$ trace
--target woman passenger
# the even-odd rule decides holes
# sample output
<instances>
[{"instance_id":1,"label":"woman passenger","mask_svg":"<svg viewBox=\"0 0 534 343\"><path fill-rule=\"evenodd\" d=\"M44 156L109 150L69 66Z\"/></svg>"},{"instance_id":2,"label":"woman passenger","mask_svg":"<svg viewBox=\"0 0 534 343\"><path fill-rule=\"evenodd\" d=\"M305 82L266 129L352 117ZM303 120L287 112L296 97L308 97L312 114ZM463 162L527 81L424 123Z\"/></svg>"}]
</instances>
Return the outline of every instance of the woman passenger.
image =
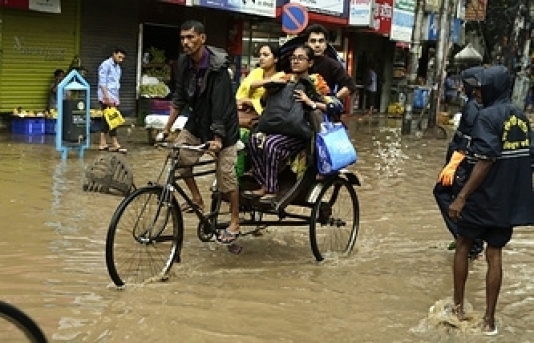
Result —
<instances>
[{"instance_id":1,"label":"woman passenger","mask_svg":"<svg viewBox=\"0 0 534 343\"><path fill-rule=\"evenodd\" d=\"M261 115L263 108L261 100L265 92L264 85L280 78L285 74L278 72L279 48L277 45L271 43L267 43L260 46L259 53L259 67L252 70L247 77L243 80L238 89L236 95L237 104L239 110L246 110L255 111L256 115Z\"/></svg>"},{"instance_id":2,"label":"woman passenger","mask_svg":"<svg viewBox=\"0 0 534 343\"><path fill-rule=\"evenodd\" d=\"M301 138L290 137L280 134L270 134L263 138L258 135L252 135L250 147L253 167L252 174L261 187L253 191L245 191L244 195L252 197L261 197L261 201L269 201L277 197L279 189L278 174L281 169L280 167L289 157L305 148L307 141ZM314 52L309 46L298 46L290 57L292 73L285 75L282 79L288 83L297 82L302 79L308 79L313 86L317 96L312 100L309 96L313 96L301 90L296 90L294 96L294 100L303 104L307 112L316 109L325 112L327 108L327 104L333 100L326 95L330 93L329 88L324 79L318 74L309 74L309 68L312 67L314 59Z\"/></svg>"}]
</instances>

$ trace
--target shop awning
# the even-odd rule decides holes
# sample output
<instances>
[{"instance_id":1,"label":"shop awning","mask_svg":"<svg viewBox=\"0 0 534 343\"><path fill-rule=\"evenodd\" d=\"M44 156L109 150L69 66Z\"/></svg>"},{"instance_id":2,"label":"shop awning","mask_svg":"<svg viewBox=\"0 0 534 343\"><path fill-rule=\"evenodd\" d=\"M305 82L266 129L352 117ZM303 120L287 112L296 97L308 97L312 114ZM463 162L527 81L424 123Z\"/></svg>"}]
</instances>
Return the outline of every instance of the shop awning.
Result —
<instances>
[{"instance_id":1,"label":"shop awning","mask_svg":"<svg viewBox=\"0 0 534 343\"><path fill-rule=\"evenodd\" d=\"M454 60L457 62L472 61L481 62L483 59L482 55L481 55L470 43L458 53L454 56Z\"/></svg>"}]
</instances>

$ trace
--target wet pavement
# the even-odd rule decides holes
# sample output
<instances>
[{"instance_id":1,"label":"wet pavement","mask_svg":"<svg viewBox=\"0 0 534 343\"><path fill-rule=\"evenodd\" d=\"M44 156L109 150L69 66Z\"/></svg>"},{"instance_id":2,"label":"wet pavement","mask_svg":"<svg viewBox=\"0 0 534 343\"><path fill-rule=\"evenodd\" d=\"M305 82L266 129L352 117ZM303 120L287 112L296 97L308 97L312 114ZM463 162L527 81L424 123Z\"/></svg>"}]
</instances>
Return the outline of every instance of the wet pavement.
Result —
<instances>
[{"instance_id":1,"label":"wet pavement","mask_svg":"<svg viewBox=\"0 0 534 343\"><path fill-rule=\"evenodd\" d=\"M99 154L95 146L82 160L72 155L62 162L49 137L44 145L37 139L31 144L9 134L0 134L0 219L3 237L0 241L0 293L2 298L22 308L38 322L51 341L64 342L430 342L534 342L534 288L531 283L534 278L534 234L531 228L518 228L504 254L504 280L497 311L497 322L501 333L494 339L478 335L477 321L484 309L484 260L473 261L467 286L467 300L473 306L472 321L458 329L449 325L440 310L452 295L451 267L453 252L446 249L451 240L430 193L443 161L447 141L401 136L398 121L386 121L378 125L363 124L349 118L348 123L360 159L352 169L361 177L362 185L357 190L361 208L361 227L354 251L350 257L330 260L320 264L313 260L306 227L272 228L264 236L243 239L244 251L239 255L229 254L225 248L200 242L196 236L196 222L186 214L186 233L181 264L174 265L169 282L151 283L119 291L112 287L105 265L105 239L110 218L121 197L83 192L82 187L85 169ZM156 179L166 154L147 145L144 131L131 130L122 140L129 149L127 159L133 169L136 185ZM202 189L208 189L212 177L207 175L201 183Z\"/></svg>"}]
</instances>

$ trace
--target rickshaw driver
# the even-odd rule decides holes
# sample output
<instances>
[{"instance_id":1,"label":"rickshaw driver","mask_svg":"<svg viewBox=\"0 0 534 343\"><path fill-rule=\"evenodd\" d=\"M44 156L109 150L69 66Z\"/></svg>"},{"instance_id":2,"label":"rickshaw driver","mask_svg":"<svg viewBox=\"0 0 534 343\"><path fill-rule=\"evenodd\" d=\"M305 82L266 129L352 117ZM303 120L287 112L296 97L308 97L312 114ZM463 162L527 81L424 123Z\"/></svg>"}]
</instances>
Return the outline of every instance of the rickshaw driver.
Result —
<instances>
[{"instance_id":1,"label":"rickshaw driver","mask_svg":"<svg viewBox=\"0 0 534 343\"><path fill-rule=\"evenodd\" d=\"M225 50L205 45L206 37L204 25L198 21L192 20L184 22L180 29L180 41L185 54L181 55L178 61L178 76L170 115L161 136L168 135L173 124L182 109L189 105L192 111L185 126L176 140L177 144L197 145L203 142L209 143L209 150L217 155L216 177L219 190L229 196L231 215L229 226L218 235L217 241L222 244L228 245L233 243L238 237L240 233L239 206L239 197L237 180L234 167L237 160L236 144L239 138L239 126L236 101L233 94L231 81L228 71L228 56ZM192 194L192 199L198 209L203 210L203 200L195 180L191 175L193 165L197 163L203 153L196 151L181 149L180 154L180 164L187 166L178 170ZM181 210L185 212L193 212L186 203L181 205ZM157 140L164 138L158 135Z\"/></svg>"}]
</instances>

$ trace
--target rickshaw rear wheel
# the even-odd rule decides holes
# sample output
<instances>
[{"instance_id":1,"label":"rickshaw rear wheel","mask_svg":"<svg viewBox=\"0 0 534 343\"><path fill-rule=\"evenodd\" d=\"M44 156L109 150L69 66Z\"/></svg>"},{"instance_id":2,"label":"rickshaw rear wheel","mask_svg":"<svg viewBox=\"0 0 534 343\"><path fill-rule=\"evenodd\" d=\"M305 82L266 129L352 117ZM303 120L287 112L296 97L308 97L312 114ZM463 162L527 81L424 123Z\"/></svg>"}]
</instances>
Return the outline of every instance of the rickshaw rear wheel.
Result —
<instances>
[{"instance_id":1,"label":"rickshaw rear wheel","mask_svg":"<svg viewBox=\"0 0 534 343\"><path fill-rule=\"evenodd\" d=\"M310 232L310 241L313 254L317 261L322 261L326 258L341 256L348 256L355 245L359 229L359 203L357 195L352 184L346 179L342 177L333 177L326 181L318 196L311 213Z\"/></svg>"}]
</instances>

